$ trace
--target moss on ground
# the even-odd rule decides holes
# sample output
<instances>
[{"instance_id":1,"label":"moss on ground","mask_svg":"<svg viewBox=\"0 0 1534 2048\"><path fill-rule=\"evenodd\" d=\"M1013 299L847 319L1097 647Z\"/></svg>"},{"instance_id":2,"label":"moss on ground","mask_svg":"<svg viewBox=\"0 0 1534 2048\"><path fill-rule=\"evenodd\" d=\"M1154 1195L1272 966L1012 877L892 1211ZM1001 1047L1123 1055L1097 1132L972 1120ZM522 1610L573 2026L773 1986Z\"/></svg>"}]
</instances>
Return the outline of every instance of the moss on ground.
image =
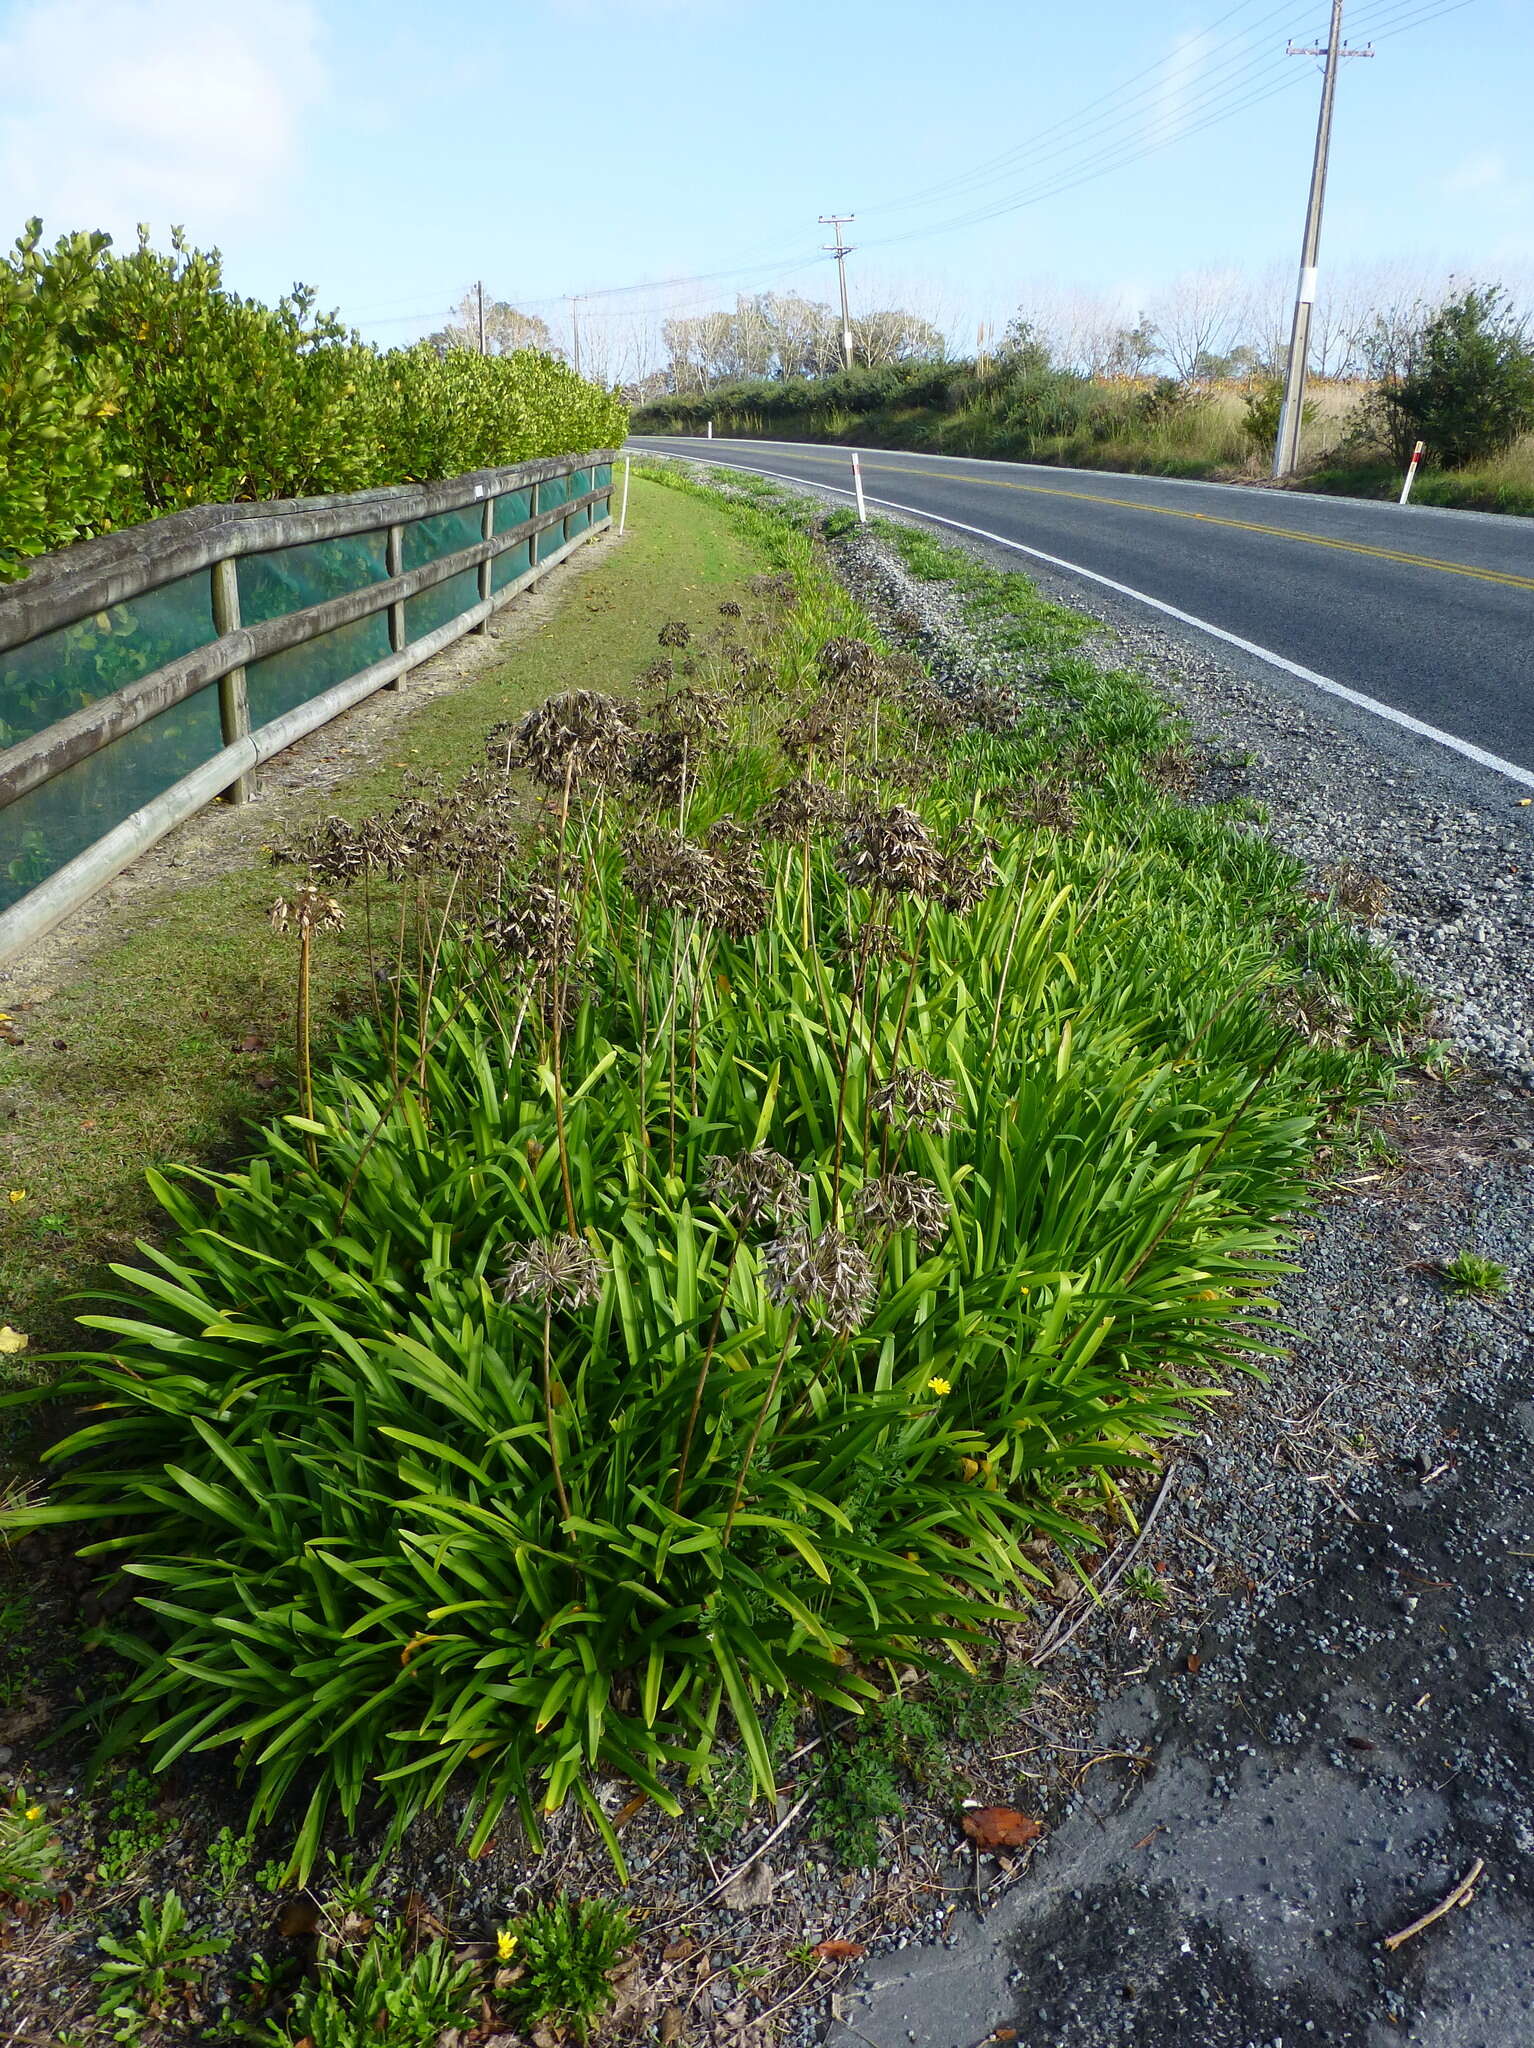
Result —
<instances>
[{"instance_id":1,"label":"moss on ground","mask_svg":"<svg viewBox=\"0 0 1534 2048\"><path fill-rule=\"evenodd\" d=\"M271 930L265 916L286 875L254 863L213 880L138 896L78 979L15 1017L26 1043L0 1045L0 1320L30 1334L32 1354L80 1341L69 1302L156 1224L159 1213L145 1187L145 1168L172 1161L224 1162L239 1150L246 1122L289 1106L293 1063L288 1042L296 948ZM628 537L599 564L567 585L554 618L513 645L507 657L398 727L384 759L316 798L296 793L272 806L271 838L301 829L320 814L360 815L398 796L407 772L456 777L478 758L486 731L562 689L586 686L623 694L655 652L657 627L670 617L713 626L720 592L765 564L765 556L720 507L635 479ZM356 915L345 932L316 948L316 1016L347 1014L365 999L368 941ZM392 931L389 897L375 897L375 927ZM0 1376L17 1363L0 1357Z\"/></svg>"}]
</instances>

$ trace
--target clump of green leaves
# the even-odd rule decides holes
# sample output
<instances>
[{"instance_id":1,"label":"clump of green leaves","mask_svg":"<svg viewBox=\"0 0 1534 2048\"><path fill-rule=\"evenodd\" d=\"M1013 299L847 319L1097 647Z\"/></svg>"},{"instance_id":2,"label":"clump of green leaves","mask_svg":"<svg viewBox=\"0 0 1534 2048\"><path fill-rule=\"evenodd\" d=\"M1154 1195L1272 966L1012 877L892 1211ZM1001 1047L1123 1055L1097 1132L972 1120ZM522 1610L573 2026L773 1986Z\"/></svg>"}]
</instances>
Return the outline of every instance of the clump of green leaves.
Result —
<instances>
[{"instance_id":1,"label":"clump of green leaves","mask_svg":"<svg viewBox=\"0 0 1534 2048\"><path fill-rule=\"evenodd\" d=\"M136 2043L153 2023L172 2017L174 2007L186 2009L207 1959L226 1950L228 1942L190 1929L180 1897L172 1891L157 1906L147 1895L139 1900L139 1927L123 1940L104 1935L97 1945L107 1958L92 1976L99 1989L98 2016L110 2025L115 2042Z\"/></svg>"},{"instance_id":2,"label":"clump of green leaves","mask_svg":"<svg viewBox=\"0 0 1534 2048\"><path fill-rule=\"evenodd\" d=\"M627 1911L595 1898L575 1902L562 1894L514 1920L508 1929L511 1965L521 1972L509 1996L529 2026L550 2019L584 2040L593 2022L610 2008L614 1995L612 1977L633 1936Z\"/></svg>"},{"instance_id":3,"label":"clump of green leaves","mask_svg":"<svg viewBox=\"0 0 1534 2048\"><path fill-rule=\"evenodd\" d=\"M17 1785L0 1803L0 1915L8 1905L33 1905L44 1901L54 1894L53 1871L60 1848L44 1804Z\"/></svg>"},{"instance_id":4,"label":"clump of green leaves","mask_svg":"<svg viewBox=\"0 0 1534 2048\"><path fill-rule=\"evenodd\" d=\"M821 536L830 542L858 528L859 522L856 512L851 507L839 507L826 516L821 527Z\"/></svg>"},{"instance_id":5,"label":"clump of green leaves","mask_svg":"<svg viewBox=\"0 0 1534 2048\"><path fill-rule=\"evenodd\" d=\"M208 1845L207 1856L215 1875L215 1885L220 1895L227 1897L235 1888L249 1864L253 1853L253 1835L250 1830L237 1834L229 1826L223 1826Z\"/></svg>"},{"instance_id":6,"label":"clump of green leaves","mask_svg":"<svg viewBox=\"0 0 1534 2048\"><path fill-rule=\"evenodd\" d=\"M397 1926L374 1931L364 1943L330 1943L322 1953L317 1980L300 1990L282 2026L273 2025L266 2037L280 2048L306 2042L310 2048L433 2048L449 2029L469 2027L475 2016L476 1964L455 1958L451 1945L437 1938L413 1953L406 1928Z\"/></svg>"},{"instance_id":7,"label":"clump of green leaves","mask_svg":"<svg viewBox=\"0 0 1534 2048\"><path fill-rule=\"evenodd\" d=\"M1028 1704L1037 1683L1032 1671L1015 1671L990 1680L955 1670L938 1670L921 1687L891 1694L828 1744L812 1831L815 1838L829 1843L844 1866L861 1869L879 1861L881 1823L907 1812L914 1794L950 1804L968 1788L963 1767L965 1749L994 1737Z\"/></svg>"},{"instance_id":8,"label":"clump of green leaves","mask_svg":"<svg viewBox=\"0 0 1534 2048\"><path fill-rule=\"evenodd\" d=\"M1442 1267L1442 1277L1449 1292L1457 1298L1495 1299L1506 1295L1509 1287L1509 1273L1503 1265L1472 1250L1462 1251Z\"/></svg>"},{"instance_id":9,"label":"clump of green leaves","mask_svg":"<svg viewBox=\"0 0 1534 2048\"><path fill-rule=\"evenodd\" d=\"M1416 439L1426 442L1429 460L1453 468L1493 456L1534 427L1534 339L1528 320L1516 312L1502 286L1470 289L1438 306L1406 330L1381 325L1368 347L1370 366L1379 383L1370 412L1382 425L1399 459L1407 458Z\"/></svg>"},{"instance_id":10,"label":"clump of green leaves","mask_svg":"<svg viewBox=\"0 0 1534 2048\"><path fill-rule=\"evenodd\" d=\"M95 1875L105 1884L125 1881L168 1837L171 1828L157 1810L157 1786L145 1773L129 1768L119 1773L106 1785L100 1811L101 1842Z\"/></svg>"}]
</instances>

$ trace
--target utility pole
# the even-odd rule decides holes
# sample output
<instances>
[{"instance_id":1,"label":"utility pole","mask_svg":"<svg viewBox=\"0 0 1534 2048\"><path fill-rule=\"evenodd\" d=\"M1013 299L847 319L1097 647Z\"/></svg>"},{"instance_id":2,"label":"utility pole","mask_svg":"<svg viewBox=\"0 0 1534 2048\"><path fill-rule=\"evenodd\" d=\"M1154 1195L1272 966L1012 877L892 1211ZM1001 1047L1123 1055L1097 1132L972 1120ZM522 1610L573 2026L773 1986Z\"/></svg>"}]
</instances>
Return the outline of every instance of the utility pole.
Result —
<instances>
[{"instance_id":1,"label":"utility pole","mask_svg":"<svg viewBox=\"0 0 1534 2048\"><path fill-rule=\"evenodd\" d=\"M1273 461L1273 476L1278 480L1292 473L1298 462L1313 307L1316 293L1318 254L1336 84L1341 58L1374 55L1372 45L1362 49L1348 49L1343 40L1344 0L1332 0L1328 42L1324 48L1288 45L1286 55L1324 58L1323 84L1282 407Z\"/></svg>"},{"instance_id":2,"label":"utility pole","mask_svg":"<svg viewBox=\"0 0 1534 2048\"><path fill-rule=\"evenodd\" d=\"M853 365L853 343L845 268L845 258L854 251L844 243L841 233L842 227L856 218L852 215L844 216L819 216L819 223L832 225L836 231L836 242L822 246L836 257L839 275L844 363L849 370Z\"/></svg>"},{"instance_id":3,"label":"utility pole","mask_svg":"<svg viewBox=\"0 0 1534 2048\"><path fill-rule=\"evenodd\" d=\"M483 284L480 280L476 286L478 314L478 348L482 356L486 354L486 340Z\"/></svg>"},{"instance_id":4,"label":"utility pole","mask_svg":"<svg viewBox=\"0 0 1534 2048\"><path fill-rule=\"evenodd\" d=\"M578 308L580 301L580 295L571 295L569 300L571 315L573 369L578 377L581 373L581 347Z\"/></svg>"}]
</instances>

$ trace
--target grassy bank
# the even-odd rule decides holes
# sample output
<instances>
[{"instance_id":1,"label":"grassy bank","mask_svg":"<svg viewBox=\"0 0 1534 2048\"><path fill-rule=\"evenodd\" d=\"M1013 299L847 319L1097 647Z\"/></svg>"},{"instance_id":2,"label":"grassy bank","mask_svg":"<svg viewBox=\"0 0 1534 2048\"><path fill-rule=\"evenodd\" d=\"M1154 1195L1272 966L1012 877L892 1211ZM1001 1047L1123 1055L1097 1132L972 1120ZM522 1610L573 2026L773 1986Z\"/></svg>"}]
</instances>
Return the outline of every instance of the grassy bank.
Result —
<instances>
[{"instance_id":1,"label":"grassy bank","mask_svg":"<svg viewBox=\"0 0 1534 2048\"><path fill-rule=\"evenodd\" d=\"M1050 373L1031 378L980 377L964 365L910 366L893 371L718 387L704 394L660 400L634 414L635 433L701 433L710 418L718 435L804 440L1176 477L1260 481L1269 474L1272 432L1266 413L1255 431L1248 409L1251 387L1229 383L1190 388L1128 380L1101 382ZM1351 447L1348 437L1362 399L1357 386L1311 382L1301 470L1291 488L1362 497L1394 499L1402 486L1400 465ZM1423 469L1413 490L1416 502L1516 514L1534 514L1534 440L1532 435L1499 457L1465 470Z\"/></svg>"},{"instance_id":2,"label":"grassy bank","mask_svg":"<svg viewBox=\"0 0 1534 2048\"><path fill-rule=\"evenodd\" d=\"M767 488L734 501L677 476L638 501L661 558L623 588L621 616L587 612L599 578L577 585L540 673L548 701L490 702L434 747L446 797L416 799L382 775L281 879L292 933L266 937L274 1032L287 1037L305 957L332 974L364 923L363 889L393 889L380 967L314 1044L311 1102L286 1092L226 1172L206 1172L183 1125L157 1252L124 1269L55 1393L77 1429L6 1528L31 1546L88 1544L89 1626L59 1682L144 1768L87 1803L25 1797L0 1818L0 1887L22 1870L87 1983L99 1869L126 1864L155 1912L175 1873L195 1929L231 1925L228 1951L187 1959L188 1982L237 1988L225 2037L425 2043L491 2009L520 2031L547 1981L555 2033L602 2009L627 1931L506 1925L508 1895L549 1882L537 1856L481 1867L477 1851L559 1827L558 1868L599 1839L621 1867L636 1812L673 1812L714 1848L798 1758L845 1849L876 1848L901 1765L953 1788L934 1753L983 1720L965 1670L1012 1681L1059 1571L1085 1574L1106 1530L1126 1527L1163 1447L1283 1341L1271 1306L1315 1146L1388 1091L1419 999L1237 808L1197 804L1198 757L1150 689L1083 656L1086 622L917 531L887 531L913 574L952 587L981 631L987 682L957 703L877 633L838 583L810 511ZM269 1895L315 1868L310 1968L272 1933ZM766 2013L804 1973L789 1954L739 1976L743 2010ZM158 1809L154 1787L198 1771L222 1807ZM435 1892L379 1905L415 1841ZM411 2008L399 1986L425 1956L440 1981ZM656 1958L671 1954L674 1898L654 1914ZM263 872L245 903L254 921L275 888ZM843 1741L848 1716L886 1748ZM185 969L211 985L208 946Z\"/></svg>"}]
</instances>

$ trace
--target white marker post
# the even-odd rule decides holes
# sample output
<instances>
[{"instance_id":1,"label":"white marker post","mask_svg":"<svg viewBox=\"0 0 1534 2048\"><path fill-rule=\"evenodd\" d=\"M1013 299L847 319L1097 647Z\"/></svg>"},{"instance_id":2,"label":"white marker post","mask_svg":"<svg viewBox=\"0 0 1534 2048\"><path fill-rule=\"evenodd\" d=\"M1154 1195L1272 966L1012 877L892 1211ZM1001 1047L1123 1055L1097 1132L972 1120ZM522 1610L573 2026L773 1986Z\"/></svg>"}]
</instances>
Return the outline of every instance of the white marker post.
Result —
<instances>
[{"instance_id":1,"label":"white marker post","mask_svg":"<svg viewBox=\"0 0 1534 2048\"><path fill-rule=\"evenodd\" d=\"M620 513L617 531L620 538L625 531L630 481L630 459L626 455L624 465L623 487L621 496Z\"/></svg>"},{"instance_id":2,"label":"white marker post","mask_svg":"<svg viewBox=\"0 0 1534 2048\"><path fill-rule=\"evenodd\" d=\"M1425 443L1419 439L1415 444L1407 469L1403 486L1398 502L1402 507L1407 504L1421 459L1425 450Z\"/></svg>"},{"instance_id":3,"label":"white marker post","mask_svg":"<svg viewBox=\"0 0 1534 2048\"><path fill-rule=\"evenodd\" d=\"M707 422L706 438L710 440L714 437L714 430L712 417Z\"/></svg>"},{"instance_id":4,"label":"white marker post","mask_svg":"<svg viewBox=\"0 0 1534 2048\"><path fill-rule=\"evenodd\" d=\"M852 467L859 523L867 524L867 515L858 452L853 452L852 457Z\"/></svg>"}]
</instances>

